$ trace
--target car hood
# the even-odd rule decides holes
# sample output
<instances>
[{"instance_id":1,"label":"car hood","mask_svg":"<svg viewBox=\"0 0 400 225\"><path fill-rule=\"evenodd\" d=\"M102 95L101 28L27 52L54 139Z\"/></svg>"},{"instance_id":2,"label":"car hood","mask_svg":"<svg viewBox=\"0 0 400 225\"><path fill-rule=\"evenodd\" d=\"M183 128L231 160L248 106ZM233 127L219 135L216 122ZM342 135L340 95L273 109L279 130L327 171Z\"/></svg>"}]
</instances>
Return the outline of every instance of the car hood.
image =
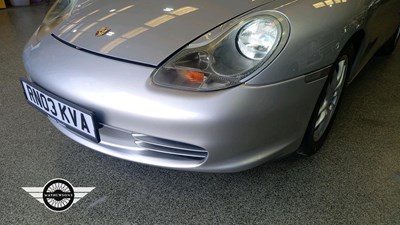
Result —
<instances>
[{"instance_id":1,"label":"car hood","mask_svg":"<svg viewBox=\"0 0 400 225\"><path fill-rule=\"evenodd\" d=\"M137 0L133 1L119 0L87 0L78 2L70 17L54 30L53 34L60 39L79 48L100 54L125 60L156 66L163 62L167 57L197 38L221 24L252 9L275 0L235 0L231 1L213 0L204 0L200 1L192 0L168 0L164 1L148 0ZM106 27L111 30L102 36L96 36L96 32Z\"/></svg>"}]
</instances>

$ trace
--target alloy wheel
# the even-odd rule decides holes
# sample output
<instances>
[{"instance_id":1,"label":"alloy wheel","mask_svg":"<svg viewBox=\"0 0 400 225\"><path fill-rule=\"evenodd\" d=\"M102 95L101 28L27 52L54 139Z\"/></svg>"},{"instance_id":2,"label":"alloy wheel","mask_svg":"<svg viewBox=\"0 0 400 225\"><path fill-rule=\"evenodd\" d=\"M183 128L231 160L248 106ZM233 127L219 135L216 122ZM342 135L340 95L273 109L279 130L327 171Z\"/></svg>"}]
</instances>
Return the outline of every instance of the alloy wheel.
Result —
<instances>
[{"instance_id":1,"label":"alloy wheel","mask_svg":"<svg viewBox=\"0 0 400 225\"><path fill-rule=\"evenodd\" d=\"M334 114L344 87L345 83L348 66L349 60L348 56L343 55L337 64L332 76L327 79L329 79L324 100L319 109L318 114L318 118L315 123L314 128L314 133L313 138L315 142L319 141L324 134L327 129L332 118Z\"/></svg>"}]
</instances>

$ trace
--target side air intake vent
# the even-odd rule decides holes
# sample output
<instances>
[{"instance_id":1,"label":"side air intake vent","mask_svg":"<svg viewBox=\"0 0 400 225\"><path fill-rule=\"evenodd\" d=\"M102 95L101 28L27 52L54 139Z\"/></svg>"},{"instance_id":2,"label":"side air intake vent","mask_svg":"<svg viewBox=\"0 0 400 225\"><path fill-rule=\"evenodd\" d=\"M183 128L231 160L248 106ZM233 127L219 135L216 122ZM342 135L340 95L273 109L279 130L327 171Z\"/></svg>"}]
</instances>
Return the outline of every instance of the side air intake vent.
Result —
<instances>
[{"instance_id":1,"label":"side air intake vent","mask_svg":"<svg viewBox=\"0 0 400 225\"><path fill-rule=\"evenodd\" d=\"M169 140L142 135L133 135L136 144L141 147L147 150L156 152L175 156L179 156L192 159L202 160L206 158L208 154L208 152L202 148L192 145L184 143Z\"/></svg>"}]
</instances>

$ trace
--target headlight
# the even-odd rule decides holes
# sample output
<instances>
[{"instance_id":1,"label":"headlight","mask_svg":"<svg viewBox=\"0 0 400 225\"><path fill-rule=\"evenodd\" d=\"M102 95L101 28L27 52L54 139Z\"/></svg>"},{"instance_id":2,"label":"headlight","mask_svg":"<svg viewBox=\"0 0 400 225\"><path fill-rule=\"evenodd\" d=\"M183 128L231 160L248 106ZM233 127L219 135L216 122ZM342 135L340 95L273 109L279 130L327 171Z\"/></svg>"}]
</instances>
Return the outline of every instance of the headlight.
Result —
<instances>
[{"instance_id":1,"label":"headlight","mask_svg":"<svg viewBox=\"0 0 400 225\"><path fill-rule=\"evenodd\" d=\"M78 0L57 0L47 13L45 17L36 34L37 43L38 42L45 36L49 34L54 28L70 16L73 7L77 1Z\"/></svg>"},{"instance_id":2,"label":"headlight","mask_svg":"<svg viewBox=\"0 0 400 225\"><path fill-rule=\"evenodd\" d=\"M222 31L218 32L221 28L218 28L192 43L175 55L156 71L152 77L154 83L161 86L186 90L201 91L209 91L223 89L237 85L249 79L254 76L262 69L274 60L286 44L289 34L289 24L286 18L281 14L277 12L263 11L240 18L228 24L223 25ZM214 38L210 38L215 31L219 33Z\"/></svg>"},{"instance_id":3,"label":"headlight","mask_svg":"<svg viewBox=\"0 0 400 225\"><path fill-rule=\"evenodd\" d=\"M267 56L276 46L280 39L280 35L282 34L281 27L273 18L261 18L248 23L241 30L238 35L238 47L241 53L246 57L250 59L257 60L261 60Z\"/></svg>"}]
</instances>

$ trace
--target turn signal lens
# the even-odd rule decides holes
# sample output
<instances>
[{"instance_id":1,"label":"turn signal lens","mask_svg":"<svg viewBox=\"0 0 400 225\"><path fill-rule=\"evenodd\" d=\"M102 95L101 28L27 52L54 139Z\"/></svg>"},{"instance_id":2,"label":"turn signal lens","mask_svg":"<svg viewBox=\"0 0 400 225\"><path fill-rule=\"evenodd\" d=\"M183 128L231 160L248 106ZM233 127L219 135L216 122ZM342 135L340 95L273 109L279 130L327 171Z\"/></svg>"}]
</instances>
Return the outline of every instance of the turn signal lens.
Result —
<instances>
[{"instance_id":1,"label":"turn signal lens","mask_svg":"<svg viewBox=\"0 0 400 225\"><path fill-rule=\"evenodd\" d=\"M179 71L186 79L192 82L197 83L203 83L205 79L206 78L204 73L198 72L196 71L182 70L180 71Z\"/></svg>"}]
</instances>

